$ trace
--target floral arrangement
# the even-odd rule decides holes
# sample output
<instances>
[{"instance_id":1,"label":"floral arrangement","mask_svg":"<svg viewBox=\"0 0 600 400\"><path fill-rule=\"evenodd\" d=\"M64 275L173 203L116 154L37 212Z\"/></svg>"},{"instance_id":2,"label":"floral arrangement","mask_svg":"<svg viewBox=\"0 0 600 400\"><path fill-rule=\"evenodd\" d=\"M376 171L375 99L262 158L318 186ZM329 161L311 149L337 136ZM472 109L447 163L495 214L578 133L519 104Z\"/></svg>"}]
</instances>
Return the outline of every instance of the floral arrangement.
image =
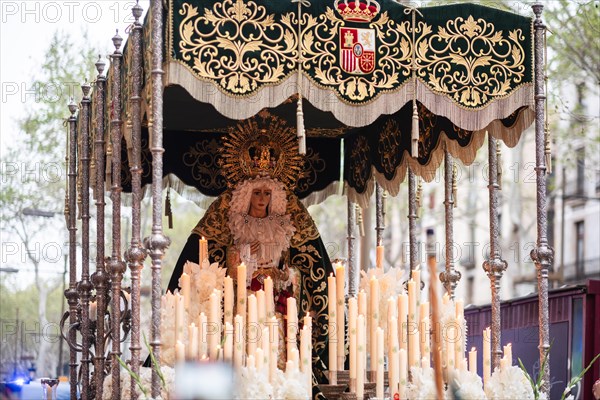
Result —
<instances>
[{"instance_id":1,"label":"floral arrangement","mask_svg":"<svg viewBox=\"0 0 600 400\"><path fill-rule=\"evenodd\" d=\"M533 400L536 398L528 378L521 368L514 366L507 366L495 370L486 384L485 392L488 400Z\"/></svg>"},{"instance_id":2,"label":"floral arrangement","mask_svg":"<svg viewBox=\"0 0 600 400\"><path fill-rule=\"evenodd\" d=\"M195 321L202 312L208 315L210 296L215 288L221 290L224 285L224 278L226 274L226 269L219 267L219 263L212 263L204 262L201 265L188 261L184 264L183 272L190 276L190 286L191 290L190 307L188 313L188 321Z\"/></svg>"},{"instance_id":3,"label":"floral arrangement","mask_svg":"<svg viewBox=\"0 0 600 400\"><path fill-rule=\"evenodd\" d=\"M141 368L140 374L136 376L129 369L128 373L121 373L120 386L121 393L119 398L125 400L131 399L130 393L131 381L132 378L137 381L138 391L141 394L140 399L149 398L150 393L152 370L151 368ZM169 393L173 392L175 377L175 372L173 368L166 366L161 366L161 374L164 380L162 384L160 398L165 400L169 399ZM109 375L105 377L103 385L103 399L107 400L111 399L112 391L112 376Z\"/></svg>"},{"instance_id":4,"label":"floral arrangement","mask_svg":"<svg viewBox=\"0 0 600 400\"><path fill-rule=\"evenodd\" d=\"M406 390L406 396L408 400L433 399L437 398L434 376L434 372L433 368L430 368L410 367L411 379L407 385Z\"/></svg>"},{"instance_id":5,"label":"floral arrangement","mask_svg":"<svg viewBox=\"0 0 600 400\"><path fill-rule=\"evenodd\" d=\"M235 399L243 400L248 399L267 399L290 400L305 400L311 397L305 382L307 381L306 376L296 368L292 371L284 372L278 369L272 384L269 381L266 370L259 371L254 367L250 367L242 367L237 374L237 391L234 395Z\"/></svg>"},{"instance_id":6,"label":"floral arrangement","mask_svg":"<svg viewBox=\"0 0 600 400\"><path fill-rule=\"evenodd\" d=\"M448 398L459 398L463 400L480 400L486 398L483 388L483 383L481 378L475 373L463 369L456 370L451 380L451 383L448 388L446 396Z\"/></svg>"}]
</instances>

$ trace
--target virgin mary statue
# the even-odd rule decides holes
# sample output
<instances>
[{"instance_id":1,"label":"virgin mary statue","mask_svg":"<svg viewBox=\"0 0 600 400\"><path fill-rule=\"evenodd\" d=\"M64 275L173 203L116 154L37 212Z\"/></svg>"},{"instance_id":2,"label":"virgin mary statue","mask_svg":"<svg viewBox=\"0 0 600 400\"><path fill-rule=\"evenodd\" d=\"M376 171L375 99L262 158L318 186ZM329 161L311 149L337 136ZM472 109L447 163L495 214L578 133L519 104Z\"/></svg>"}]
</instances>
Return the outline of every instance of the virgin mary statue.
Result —
<instances>
[{"instance_id":1,"label":"virgin mary statue","mask_svg":"<svg viewBox=\"0 0 600 400\"><path fill-rule=\"evenodd\" d=\"M250 292L260 290L267 275L273 279L275 312L281 322L286 312L287 297L295 296L298 306L298 322L307 315L312 317L312 332L313 398L324 398L315 384L327 382L324 372L328 363L327 277L334 271L314 221L293 191L302 171L303 157L298 153L294 130L275 117L261 117L242 122L227 135L222 146L222 173L228 183L228 189L215 200L193 230L179 258L169 283L168 290L173 291L178 288L180 276L187 261L198 262L200 238L208 239L208 255L210 263L217 262L226 268L237 285L244 284ZM248 271L246 279L237 279L236 268L240 262L245 262Z\"/></svg>"}]
</instances>

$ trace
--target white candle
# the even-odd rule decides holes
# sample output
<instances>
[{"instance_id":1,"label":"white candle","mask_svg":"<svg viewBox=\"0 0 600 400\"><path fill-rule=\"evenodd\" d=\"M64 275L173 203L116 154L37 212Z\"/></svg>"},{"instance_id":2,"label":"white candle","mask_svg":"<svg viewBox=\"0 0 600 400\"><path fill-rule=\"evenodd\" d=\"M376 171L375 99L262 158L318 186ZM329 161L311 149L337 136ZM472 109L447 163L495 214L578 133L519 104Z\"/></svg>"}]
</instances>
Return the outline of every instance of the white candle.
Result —
<instances>
[{"instance_id":1,"label":"white candle","mask_svg":"<svg viewBox=\"0 0 600 400\"><path fill-rule=\"evenodd\" d=\"M464 302L462 299L459 299L455 300L455 313L457 318L460 317L464 318Z\"/></svg>"},{"instance_id":2,"label":"white candle","mask_svg":"<svg viewBox=\"0 0 600 400\"><path fill-rule=\"evenodd\" d=\"M379 283L376 277L373 274L370 281L370 307L369 314L371 318L369 326L370 330L370 349L371 361L370 370L373 376L377 369L377 329L379 326Z\"/></svg>"},{"instance_id":3,"label":"white candle","mask_svg":"<svg viewBox=\"0 0 600 400\"><path fill-rule=\"evenodd\" d=\"M293 350L297 350L296 347L297 340L296 338L298 330L298 317L297 310L296 301L294 297L289 297L287 300L287 339L287 358L290 359Z\"/></svg>"},{"instance_id":4,"label":"white candle","mask_svg":"<svg viewBox=\"0 0 600 400\"><path fill-rule=\"evenodd\" d=\"M220 342L220 328L221 330L220 315L220 301L219 291L215 289L209 296L209 309L207 333L208 341L208 350L209 358L213 361L217 360L218 355L218 351L217 347Z\"/></svg>"},{"instance_id":5,"label":"white candle","mask_svg":"<svg viewBox=\"0 0 600 400\"><path fill-rule=\"evenodd\" d=\"M336 301L336 281L334 276L331 273L328 279L328 346L329 366L328 364L329 371L337 371L337 323L336 310L337 306Z\"/></svg>"},{"instance_id":6,"label":"white candle","mask_svg":"<svg viewBox=\"0 0 600 400\"><path fill-rule=\"evenodd\" d=\"M89 303L89 319L92 321L96 321L97 319L97 303L94 301L93 301Z\"/></svg>"},{"instance_id":7,"label":"white candle","mask_svg":"<svg viewBox=\"0 0 600 400\"><path fill-rule=\"evenodd\" d=\"M208 245L207 241L203 236L199 241L199 263L197 264L202 265L204 261L204 260L208 258Z\"/></svg>"},{"instance_id":8,"label":"white candle","mask_svg":"<svg viewBox=\"0 0 600 400\"><path fill-rule=\"evenodd\" d=\"M271 384L275 381L276 377L277 367L279 355L279 325L275 316L270 317L269 330L270 350L269 377Z\"/></svg>"},{"instance_id":9,"label":"white candle","mask_svg":"<svg viewBox=\"0 0 600 400\"><path fill-rule=\"evenodd\" d=\"M404 292L398 296L398 321L399 343L399 347L407 352L408 346L407 329L408 307L408 295Z\"/></svg>"},{"instance_id":10,"label":"white candle","mask_svg":"<svg viewBox=\"0 0 600 400\"><path fill-rule=\"evenodd\" d=\"M491 343L490 326L484 330L483 335L483 375L484 387L489 380L491 376Z\"/></svg>"},{"instance_id":11,"label":"white candle","mask_svg":"<svg viewBox=\"0 0 600 400\"><path fill-rule=\"evenodd\" d=\"M473 373L477 374L477 351L475 347L473 347L471 351L469 353L469 371Z\"/></svg>"},{"instance_id":12,"label":"white candle","mask_svg":"<svg viewBox=\"0 0 600 400\"><path fill-rule=\"evenodd\" d=\"M398 334L398 326L396 318L392 317L389 326L389 335L390 341L388 349L388 356L389 370L388 377L390 398L393 399L395 394L398 393L399 375L399 357Z\"/></svg>"},{"instance_id":13,"label":"white candle","mask_svg":"<svg viewBox=\"0 0 600 400\"><path fill-rule=\"evenodd\" d=\"M202 359L203 356L207 355L208 342L207 341L207 318L205 314L201 313L198 320L198 359Z\"/></svg>"},{"instance_id":14,"label":"white candle","mask_svg":"<svg viewBox=\"0 0 600 400\"><path fill-rule=\"evenodd\" d=\"M266 320L266 313L265 294L264 290L261 289L256 292L257 308L257 312L258 322L261 327L263 326Z\"/></svg>"},{"instance_id":15,"label":"white candle","mask_svg":"<svg viewBox=\"0 0 600 400\"><path fill-rule=\"evenodd\" d=\"M275 315L274 306L274 301L273 282L272 278L268 275L264 280L265 304L266 302L266 318L270 318Z\"/></svg>"},{"instance_id":16,"label":"white candle","mask_svg":"<svg viewBox=\"0 0 600 400\"><path fill-rule=\"evenodd\" d=\"M408 323L407 329L408 337L408 362L410 367L419 365L419 335L416 316L417 304L416 283L412 279L408 281Z\"/></svg>"},{"instance_id":17,"label":"white candle","mask_svg":"<svg viewBox=\"0 0 600 400\"><path fill-rule=\"evenodd\" d=\"M224 322L232 324L233 322L233 305L234 299L233 284L233 280L230 276L225 276L224 279Z\"/></svg>"},{"instance_id":18,"label":"white candle","mask_svg":"<svg viewBox=\"0 0 600 400\"><path fill-rule=\"evenodd\" d=\"M376 267L379 268L383 268L384 252L384 246L380 245L376 247Z\"/></svg>"},{"instance_id":19,"label":"white candle","mask_svg":"<svg viewBox=\"0 0 600 400\"><path fill-rule=\"evenodd\" d=\"M378 327L376 330L376 340L372 340L376 342L376 379L376 395L378 399L384 399L384 332L382 328Z\"/></svg>"},{"instance_id":20,"label":"white candle","mask_svg":"<svg viewBox=\"0 0 600 400\"><path fill-rule=\"evenodd\" d=\"M185 360L185 348L184 344L180 341L177 341L176 344L176 362L179 363L184 362Z\"/></svg>"},{"instance_id":21,"label":"white candle","mask_svg":"<svg viewBox=\"0 0 600 400\"><path fill-rule=\"evenodd\" d=\"M363 399L364 395L365 363L366 341L365 335L366 331L364 316L360 313L357 318L357 359L356 382L356 391L357 399Z\"/></svg>"},{"instance_id":22,"label":"white candle","mask_svg":"<svg viewBox=\"0 0 600 400\"><path fill-rule=\"evenodd\" d=\"M457 338L457 329L456 321L455 317L451 317L446 330L446 334L444 335L447 361L446 364L449 371L455 368L455 360L456 356L455 347L455 342Z\"/></svg>"},{"instance_id":23,"label":"white candle","mask_svg":"<svg viewBox=\"0 0 600 400\"><path fill-rule=\"evenodd\" d=\"M236 315L234 318L234 339L233 352L234 368L237 370L242 367L244 351L245 351L245 336L243 330L243 319L241 315Z\"/></svg>"},{"instance_id":24,"label":"white candle","mask_svg":"<svg viewBox=\"0 0 600 400\"><path fill-rule=\"evenodd\" d=\"M399 383L399 389L398 391L400 399L405 399L405 389L408 383L407 376L408 367L407 366L407 354L405 349L399 349L399 374L400 378Z\"/></svg>"},{"instance_id":25,"label":"white candle","mask_svg":"<svg viewBox=\"0 0 600 400\"><path fill-rule=\"evenodd\" d=\"M186 323L185 318L183 297L177 292L174 297L176 306L175 313L175 337L174 335L175 345L179 341L183 342L183 330Z\"/></svg>"},{"instance_id":26,"label":"white candle","mask_svg":"<svg viewBox=\"0 0 600 400\"><path fill-rule=\"evenodd\" d=\"M421 272L418 266L411 272L411 275L412 279L415 283L416 293L416 301L417 307L420 305L421 301L421 283L420 272ZM421 320L420 319L418 315L417 317L417 321ZM418 312L418 307L417 310Z\"/></svg>"},{"instance_id":27,"label":"white candle","mask_svg":"<svg viewBox=\"0 0 600 400\"><path fill-rule=\"evenodd\" d=\"M251 354L247 356L246 361L246 366L248 369L255 368L256 368L255 357L256 356Z\"/></svg>"},{"instance_id":28,"label":"white candle","mask_svg":"<svg viewBox=\"0 0 600 400\"><path fill-rule=\"evenodd\" d=\"M344 370L345 342L344 322L345 294L345 267L340 263L338 263L335 268L336 274L336 287L337 307L336 311L337 323L337 355L338 361L337 370Z\"/></svg>"},{"instance_id":29,"label":"white candle","mask_svg":"<svg viewBox=\"0 0 600 400\"><path fill-rule=\"evenodd\" d=\"M420 330L420 349L421 357L429 359L430 345L430 334L429 330L430 326L429 319L429 302L422 302L419 307L420 310L419 315L421 319L419 328Z\"/></svg>"},{"instance_id":30,"label":"white candle","mask_svg":"<svg viewBox=\"0 0 600 400\"><path fill-rule=\"evenodd\" d=\"M504 346L504 357L506 357L509 366L513 365L512 364L512 344L510 343Z\"/></svg>"},{"instance_id":31,"label":"white candle","mask_svg":"<svg viewBox=\"0 0 600 400\"><path fill-rule=\"evenodd\" d=\"M310 350L310 340L311 342L310 333L310 328L305 327L301 330L300 339L300 371L308 376L312 379L312 366Z\"/></svg>"},{"instance_id":32,"label":"white candle","mask_svg":"<svg viewBox=\"0 0 600 400\"><path fill-rule=\"evenodd\" d=\"M257 344L258 338L260 331L258 328L257 309L257 300L255 294L248 295L248 301L247 306L248 306L247 329L247 354L251 355L255 354L257 348Z\"/></svg>"},{"instance_id":33,"label":"white candle","mask_svg":"<svg viewBox=\"0 0 600 400\"><path fill-rule=\"evenodd\" d=\"M193 322L188 328L188 359L193 360L197 359L198 351L198 328Z\"/></svg>"},{"instance_id":34,"label":"white candle","mask_svg":"<svg viewBox=\"0 0 600 400\"><path fill-rule=\"evenodd\" d=\"M255 357L256 367L257 371L261 371L263 369L264 361L264 357L262 348L257 348L255 352Z\"/></svg>"},{"instance_id":35,"label":"white candle","mask_svg":"<svg viewBox=\"0 0 600 400\"><path fill-rule=\"evenodd\" d=\"M237 269L237 301L236 314L241 315L245 324L246 318L246 312L247 290L246 286L247 274L247 269L245 264L241 263Z\"/></svg>"},{"instance_id":36,"label":"white candle","mask_svg":"<svg viewBox=\"0 0 600 400\"><path fill-rule=\"evenodd\" d=\"M465 335L464 324L464 316L460 313L456 318L457 330L456 334L455 347L455 362L456 366L460 368L462 361L464 357L465 349L465 339L464 333Z\"/></svg>"},{"instance_id":37,"label":"white candle","mask_svg":"<svg viewBox=\"0 0 600 400\"><path fill-rule=\"evenodd\" d=\"M266 323L262 329L261 340L261 349L263 350L264 364L264 369L269 373L270 354L271 350L270 343L270 337L269 328Z\"/></svg>"},{"instance_id":38,"label":"white candle","mask_svg":"<svg viewBox=\"0 0 600 400\"><path fill-rule=\"evenodd\" d=\"M233 346L234 332L234 328L232 324L228 322L225 322L225 333L224 348L223 357L225 362L231 362L233 358Z\"/></svg>"},{"instance_id":39,"label":"white candle","mask_svg":"<svg viewBox=\"0 0 600 400\"><path fill-rule=\"evenodd\" d=\"M350 356L349 361L349 369L350 367L349 377L352 383L354 383L356 378L357 356L357 328L358 306L356 298L353 297L348 299L348 310L349 322L348 326L349 332L348 331L349 341L349 352ZM355 390L351 387L351 391Z\"/></svg>"},{"instance_id":40,"label":"white candle","mask_svg":"<svg viewBox=\"0 0 600 400\"><path fill-rule=\"evenodd\" d=\"M422 358L422 368L430 368L430 336L429 332L430 330L429 328L430 322L428 317L423 319L421 325L423 329L420 336L422 347L421 346L422 352L421 350Z\"/></svg>"},{"instance_id":41,"label":"white candle","mask_svg":"<svg viewBox=\"0 0 600 400\"><path fill-rule=\"evenodd\" d=\"M180 278L181 292L182 297L183 295L184 303L184 307L186 311L189 310L189 306L191 297L190 282L190 277L187 273L183 272Z\"/></svg>"},{"instance_id":42,"label":"white candle","mask_svg":"<svg viewBox=\"0 0 600 400\"><path fill-rule=\"evenodd\" d=\"M448 293L446 293L448 292L444 293L442 297L443 303L443 305L447 305L449 303L450 299Z\"/></svg>"}]
</instances>

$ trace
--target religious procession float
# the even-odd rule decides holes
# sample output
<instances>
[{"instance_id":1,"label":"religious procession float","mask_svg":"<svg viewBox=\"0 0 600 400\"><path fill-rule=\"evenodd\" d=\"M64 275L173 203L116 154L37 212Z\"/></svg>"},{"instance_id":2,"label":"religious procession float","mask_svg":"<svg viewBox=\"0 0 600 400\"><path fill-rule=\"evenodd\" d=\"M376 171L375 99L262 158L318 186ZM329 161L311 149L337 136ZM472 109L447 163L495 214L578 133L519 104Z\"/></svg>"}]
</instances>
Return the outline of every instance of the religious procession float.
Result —
<instances>
[{"instance_id":1,"label":"religious procession float","mask_svg":"<svg viewBox=\"0 0 600 400\"><path fill-rule=\"evenodd\" d=\"M81 104L70 104L66 216L70 239L70 285L65 294L70 308L62 319L63 333L70 346L70 397L92 398L385 399L534 399L566 397L573 385L565 360L551 355L548 273L554 255L547 238L546 172L550 149L545 120L545 30L540 3L527 16L473 4L411 8L391 0L167 0L154 0L143 24L141 6L135 5L127 43L116 33L109 67L99 59L94 87L84 84ZM531 255L537 269L538 291L533 303L536 355L521 367L511 344L501 339L504 314L500 312L500 280L508 265L500 256L498 210L500 140L512 148L531 124L535 124L537 207L537 244ZM484 265L492 300L485 327L454 293L461 277L453 263L453 207L457 190L454 162L470 164L485 143L489 154L489 257ZM171 240L163 233L163 192L173 190L189 198L213 201L189 237L175 267L162 264ZM306 208L335 193L341 181L348 201L348 253L342 262L331 262L317 228ZM403 181L408 180L410 263L404 267L383 264L383 194L396 196ZM443 163L445 190L445 233L427 232L427 262L420 263L417 246L417 186L432 179ZM359 267L355 248L357 210L366 209L374 194L377 211L377 265ZM151 269L151 321L149 333L141 331L141 269ZM90 271L90 201L96 205L95 270ZM122 243L121 229L125 196L131 208L131 243ZM435 241L443 237L446 251L444 270L438 275ZM141 213L151 214L152 229L141 236ZM586 365L598 351L598 338L585 352ZM162 267L175 268L169 284L161 282ZM152 198L152 209L141 210L145 192ZM123 342L128 339L130 357L121 359ZM110 232L105 242L105 215L110 211ZM129 268L131 287L123 287L123 276ZM561 385L550 385L556 375L566 378Z\"/></svg>"}]
</instances>

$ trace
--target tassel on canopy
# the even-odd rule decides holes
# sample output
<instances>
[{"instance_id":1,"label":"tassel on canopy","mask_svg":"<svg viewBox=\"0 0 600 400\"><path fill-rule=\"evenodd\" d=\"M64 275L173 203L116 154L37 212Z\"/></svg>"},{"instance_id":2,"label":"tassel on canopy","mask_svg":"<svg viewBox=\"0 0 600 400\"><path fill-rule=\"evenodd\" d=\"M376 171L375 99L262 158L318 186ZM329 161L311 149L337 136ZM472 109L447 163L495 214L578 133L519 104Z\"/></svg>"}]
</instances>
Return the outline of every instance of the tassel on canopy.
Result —
<instances>
[{"instance_id":1,"label":"tassel on canopy","mask_svg":"<svg viewBox=\"0 0 600 400\"><path fill-rule=\"evenodd\" d=\"M302 98L299 94L297 105L297 134L298 142L299 154L304 155L306 154L306 141L304 124L304 120L302 104Z\"/></svg>"}]
</instances>

